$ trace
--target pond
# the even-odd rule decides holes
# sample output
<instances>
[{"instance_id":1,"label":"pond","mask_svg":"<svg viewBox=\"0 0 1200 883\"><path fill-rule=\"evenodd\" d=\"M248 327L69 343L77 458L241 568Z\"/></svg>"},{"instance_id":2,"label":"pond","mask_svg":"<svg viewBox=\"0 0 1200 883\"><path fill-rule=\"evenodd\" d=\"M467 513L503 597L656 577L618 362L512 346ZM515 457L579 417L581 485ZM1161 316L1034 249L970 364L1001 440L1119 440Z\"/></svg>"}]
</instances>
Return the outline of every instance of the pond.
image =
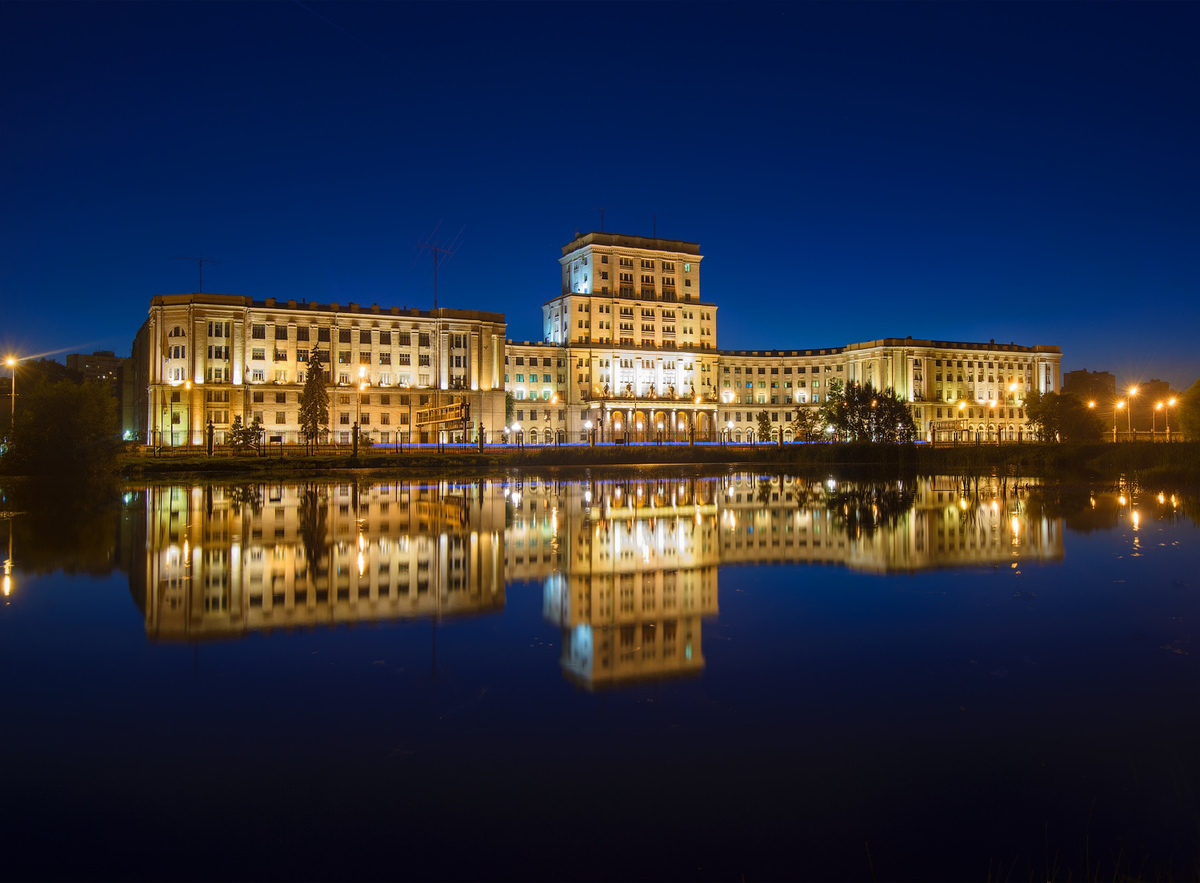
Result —
<instances>
[{"instance_id":1,"label":"pond","mask_svg":"<svg viewBox=\"0 0 1200 883\"><path fill-rule=\"evenodd\" d=\"M18 506L9 498L0 666L4 876L11 878L188 879L973 879L1195 876L1199 857L1200 715L1196 622L1200 619L1200 544L1195 501L1170 488L1072 487L934 477L878 482L749 473L661 474L617 469L578 480L515 474L490 479L129 486L111 506Z\"/></svg>"}]
</instances>

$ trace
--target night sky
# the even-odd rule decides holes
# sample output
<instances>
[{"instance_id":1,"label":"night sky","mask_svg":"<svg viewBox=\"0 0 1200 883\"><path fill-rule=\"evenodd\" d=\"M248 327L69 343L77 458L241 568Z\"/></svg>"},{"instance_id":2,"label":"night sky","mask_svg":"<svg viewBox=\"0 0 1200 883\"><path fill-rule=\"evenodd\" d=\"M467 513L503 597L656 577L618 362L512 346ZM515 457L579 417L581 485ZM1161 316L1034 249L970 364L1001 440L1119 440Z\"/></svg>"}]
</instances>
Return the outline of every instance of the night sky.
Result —
<instances>
[{"instance_id":1,"label":"night sky","mask_svg":"<svg viewBox=\"0 0 1200 883\"><path fill-rule=\"evenodd\" d=\"M1123 383L1161 377L1184 389L1200 376L1200 3L650 5L305 3L2 3L0 24L0 350L26 355L107 349L126 355L152 295L196 290L196 267L175 256L207 256L204 290L266 298L430 307L433 267L417 241L459 242L439 274L439 305L503 311L514 340L541 338L541 303L559 293L559 249L577 233L598 229L603 205L607 231L659 236L701 243L703 300L716 302L721 349L828 347L885 336L1058 344L1065 369L1110 370Z\"/></svg>"}]
</instances>

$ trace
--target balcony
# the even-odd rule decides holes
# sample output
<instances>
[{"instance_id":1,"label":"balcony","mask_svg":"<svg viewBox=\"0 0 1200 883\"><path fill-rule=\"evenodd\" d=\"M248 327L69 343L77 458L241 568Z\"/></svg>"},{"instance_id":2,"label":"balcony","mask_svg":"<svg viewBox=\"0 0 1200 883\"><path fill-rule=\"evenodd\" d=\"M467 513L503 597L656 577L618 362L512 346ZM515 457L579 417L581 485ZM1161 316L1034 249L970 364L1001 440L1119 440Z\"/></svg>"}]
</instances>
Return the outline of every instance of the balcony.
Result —
<instances>
[{"instance_id":1,"label":"balcony","mask_svg":"<svg viewBox=\"0 0 1200 883\"><path fill-rule=\"evenodd\" d=\"M651 386L640 393L634 389L632 384L626 384L613 391L606 383L599 391L586 389L580 390L580 400L586 402L605 402L620 406L658 405L676 407L682 407L718 403L718 395L714 392L697 392L693 386L686 390L677 390L672 384L661 390Z\"/></svg>"}]
</instances>

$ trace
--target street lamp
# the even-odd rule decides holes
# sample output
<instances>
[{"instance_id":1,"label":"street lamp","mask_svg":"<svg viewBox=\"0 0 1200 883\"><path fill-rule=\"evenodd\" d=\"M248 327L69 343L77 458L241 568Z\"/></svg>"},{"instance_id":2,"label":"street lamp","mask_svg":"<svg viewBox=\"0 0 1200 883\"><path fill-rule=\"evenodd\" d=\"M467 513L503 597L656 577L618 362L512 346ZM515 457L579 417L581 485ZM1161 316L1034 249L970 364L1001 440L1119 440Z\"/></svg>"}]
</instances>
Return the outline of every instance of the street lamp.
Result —
<instances>
[{"instance_id":1,"label":"street lamp","mask_svg":"<svg viewBox=\"0 0 1200 883\"><path fill-rule=\"evenodd\" d=\"M1114 410L1114 417L1113 440L1115 444L1117 441L1117 412L1124 408L1125 404L1124 400L1119 400L1115 403Z\"/></svg>"},{"instance_id":2,"label":"street lamp","mask_svg":"<svg viewBox=\"0 0 1200 883\"><path fill-rule=\"evenodd\" d=\"M511 428L514 435L517 447L519 448L523 446L523 440L521 432L521 427L519 422L514 421Z\"/></svg>"},{"instance_id":3,"label":"street lamp","mask_svg":"<svg viewBox=\"0 0 1200 883\"><path fill-rule=\"evenodd\" d=\"M661 447L662 441L663 423L660 421L657 425L658 432L657 437L657 442Z\"/></svg>"},{"instance_id":4,"label":"street lamp","mask_svg":"<svg viewBox=\"0 0 1200 883\"><path fill-rule=\"evenodd\" d=\"M11 370L12 375L10 397L10 436L15 422L15 382L17 359L12 356L6 357L6 364Z\"/></svg>"},{"instance_id":5,"label":"street lamp","mask_svg":"<svg viewBox=\"0 0 1200 883\"><path fill-rule=\"evenodd\" d=\"M963 413L966 407L965 401L960 400L957 405L957 407L959 414L959 430L958 434L964 441L968 440L965 437L965 431L962 425Z\"/></svg>"},{"instance_id":6,"label":"street lamp","mask_svg":"<svg viewBox=\"0 0 1200 883\"><path fill-rule=\"evenodd\" d=\"M365 379L366 371L365 367L360 366L358 373L359 381L356 397L356 418L353 427L353 454L357 457L359 442L361 414L361 402L362 392L368 385Z\"/></svg>"},{"instance_id":7,"label":"street lamp","mask_svg":"<svg viewBox=\"0 0 1200 883\"><path fill-rule=\"evenodd\" d=\"M732 433L734 428L734 424L731 419L727 424L727 428L726 443L728 444L732 442Z\"/></svg>"},{"instance_id":8,"label":"street lamp","mask_svg":"<svg viewBox=\"0 0 1200 883\"><path fill-rule=\"evenodd\" d=\"M1166 402L1165 416L1167 441L1170 442L1169 412L1170 407L1174 406L1176 402L1176 398L1171 397Z\"/></svg>"},{"instance_id":9,"label":"street lamp","mask_svg":"<svg viewBox=\"0 0 1200 883\"><path fill-rule=\"evenodd\" d=\"M593 425L591 421L587 420L584 425L586 431L590 446L594 447L595 441L595 437L593 431Z\"/></svg>"},{"instance_id":10,"label":"street lamp","mask_svg":"<svg viewBox=\"0 0 1200 883\"><path fill-rule=\"evenodd\" d=\"M1135 386L1131 386L1128 391L1128 394L1130 399L1129 406L1126 412L1127 414L1127 429L1132 436L1131 416L1133 403L1132 400L1138 393L1138 388Z\"/></svg>"}]
</instances>

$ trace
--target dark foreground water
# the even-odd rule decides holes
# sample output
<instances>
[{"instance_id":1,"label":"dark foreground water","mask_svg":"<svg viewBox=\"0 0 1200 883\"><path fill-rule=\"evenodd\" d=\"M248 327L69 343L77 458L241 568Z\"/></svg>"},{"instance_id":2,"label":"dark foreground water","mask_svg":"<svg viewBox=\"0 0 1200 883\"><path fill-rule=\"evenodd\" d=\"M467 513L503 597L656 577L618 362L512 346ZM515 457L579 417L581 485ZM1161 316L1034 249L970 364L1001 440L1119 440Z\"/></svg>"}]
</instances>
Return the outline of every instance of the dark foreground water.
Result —
<instances>
[{"instance_id":1,"label":"dark foreground water","mask_svg":"<svg viewBox=\"0 0 1200 883\"><path fill-rule=\"evenodd\" d=\"M1114 872L1154 879L1197 877L1200 821L1200 532L1170 488L1065 491L958 483L948 478L874 484L741 475L656 479L622 472L579 483L512 477L485 482L132 487L112 510L8 505L12 562L0 625L0 870L6 878L213 879L1112 879Z\"/></svg>"}]
</instances>

